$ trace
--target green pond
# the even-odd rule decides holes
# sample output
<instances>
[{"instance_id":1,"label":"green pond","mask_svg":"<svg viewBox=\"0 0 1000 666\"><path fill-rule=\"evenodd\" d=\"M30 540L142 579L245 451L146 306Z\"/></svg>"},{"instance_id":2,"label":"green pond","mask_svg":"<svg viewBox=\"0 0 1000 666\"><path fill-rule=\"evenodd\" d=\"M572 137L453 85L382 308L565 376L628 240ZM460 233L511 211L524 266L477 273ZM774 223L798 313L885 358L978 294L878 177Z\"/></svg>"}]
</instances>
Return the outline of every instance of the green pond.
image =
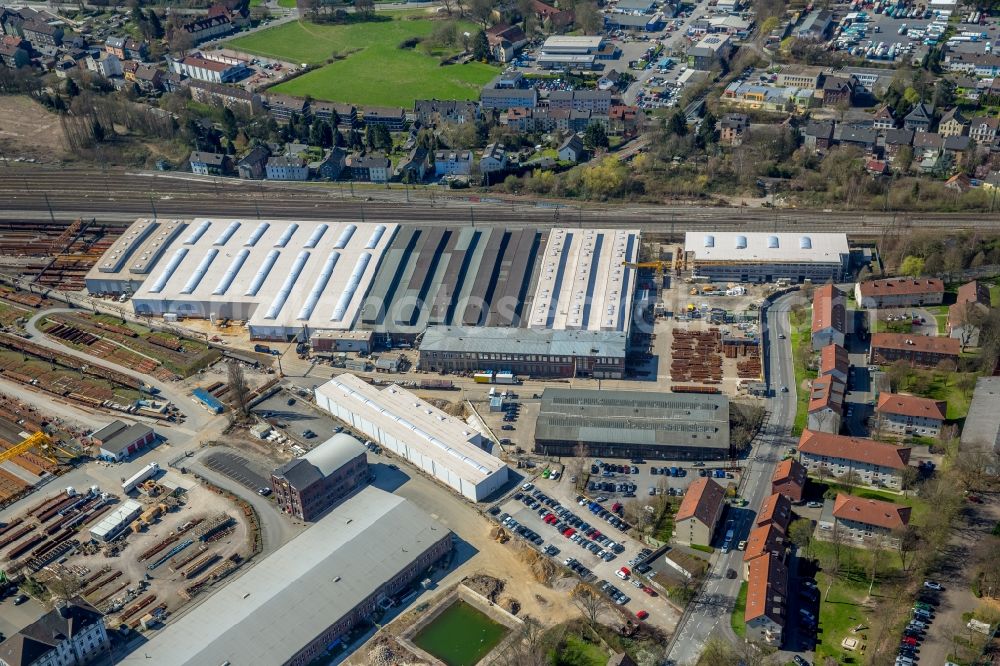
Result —
<instances>
[{"instance_id":1,"label":"green pond","mask_svg":"<svg viewBox=\"0 0 1000 666\"><path fill-rule=\"evenodd\" d=\"M508 631L506 627L496 622L466 602L459 600L443 611L414 637L413 643L449 666L473 666L494 648L501 641Z\"/></svg>"}]
</instances>

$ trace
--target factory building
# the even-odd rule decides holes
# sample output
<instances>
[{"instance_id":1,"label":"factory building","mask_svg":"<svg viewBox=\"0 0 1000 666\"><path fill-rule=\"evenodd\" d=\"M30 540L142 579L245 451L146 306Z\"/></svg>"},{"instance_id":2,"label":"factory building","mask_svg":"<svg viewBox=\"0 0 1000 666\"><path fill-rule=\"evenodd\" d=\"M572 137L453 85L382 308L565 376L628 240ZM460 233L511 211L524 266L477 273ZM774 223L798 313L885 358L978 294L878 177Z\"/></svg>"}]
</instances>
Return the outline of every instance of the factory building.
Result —
<instances>
[{"instance_id":1,"label":"factory building","mask_svg":"<svg viewBox=\"0 0 1000 666\"><path fill-rule=\"evenodd\" d=\"M284 511L302 520L311 521L360 487L368 480L369 473L365 447L354 437L345 433L339 433L299 458L294 459L274 471L271 476L271 486L279 506Z\"/></svg>"},{"instance_id":2,"label":"factory building","mask_svg":"<svg viewBox=\"0 0 1000 666\"><path fill-rule=\"evenodd\" d=\"M509 372L521 376L556 378L590 377L604 379L620 379L624 378L627 337L626 332L595 330L546 330L519 328L489 328L465 326L431 326L426 330L420 343L420 369L432 372L477 372L484 371Z\"/></svg>"},{"instance_id":3,"label":"factory building","mask_svg":"<svg viewBox=\"0 0 1000 666\"><path fill-rule=\"evenodd\" d=\"M138 423L130 425L120 420L116 420L90 435L92 442L99 447L101 457L119 462L127 459L144 447L155 442L155 433L152 428L142 423Z\"/></svg>"},{"instance_id":4,"label":"factory building","mask_svg":"<svg viewBox=\"0 0 1000 666\"><path fill-rule=\"evenodd\" d=\"M406 227L401 229L386 250L382 269L372 283L360 315L360 322L383 340L411 340L429 325L519 326L522 316L521 307L527 295L540 242L540 234L534 229L510 230L491 228Z\"/></svg>"},{"instance_id":5,"label":"factory building","mask_svg":"<svg viewBox=\"0 0 1000 666\"><path fill-rule=\"evenodd\" d=\"M603 229L576 229L556 228L551 231L542 255L540 270L528 320L528 326L533 329L628 331L631 323L632 304L636 281L634 264L638 257L640 237L639 231Z\"/></svg>"},{"instance_id":6,"label":"factory building","mask_svg":"<svg viewBox=\"0 0 1000 666\"><path fill-rule=\"evenodd\" d=\"M754 282L774 282L782 278L796 284L808 279L815 283L837 282L843 279L849 260L849 250L846 233L812 233L808 234L786 233L687 232L685 236L685 250L695 274L717 281Z\"/></svg>"},{"instance_id":7,"label":"factory building","mask_svg":"<svg viewBox=\"0 0 1000 666\"><path fill-rule=\"evenodd\" d=\"M134 499L126 499L123 503L108 514L96 525L90 529L91 537L98 542L110 542L122 532L142 511L142 505Z\"/></svg>"},{"instance_id":8,"label":"factory building","mask_svg":"<svg viewBox=\"0 0 1000 666\"><path fill-rule=\"evenodd\" d=\"M547 455L576 455L582 446L585 456L682 460L722 460L730 455L729 400L722 394L657 393L642 391L594 390L547 388L542 394L540 410L535 429L535 452Z\"/></svg>"},{"instance_id":9,"label":"factory building","mask_svg":"<svg viewBox=\"0 0 1000 666\"><path fill-rule=\"evenodd\" d=\"M347 423L350 427L404 458L423 471L472 501L478 502L499 490L508 480L508 466L486 451L491 443L484 436L462 420L449 415L413 394L395 385L379 389L346 372L315 388L316 405Z\"/></svg>"},{"instance_id":10,"label":"factory building","mask_svg":"<svg viewBox=\"0 0 1000 666\"><path fill-rule=\"evenodd\" d=\"M85 277L85 284L89 294L130 294L136 292L147 278L153 268L176 237L187 226L184 220L160 220L138 219L108 249Z\"/></svg>"},{"instance_id":11,"label":"factory building","mask_svg":"<svg viewBox=\"0 0 1000 666\"><path fill-rule=\"evenodd\" d=\"M372 614L382 602L396 598L453 548L450 531L406 500L370 486L355 495L272 554L218 590L190 612L172 623L119 663L128 666L148 665L152 654L157 664L256 664L305 666L344 640L351 630Z\"/></svg>"},{"instance_id":12,"label":"factory building","mask_svg":"<svg viewBox=\"0 0 1000 666\"><path fill-rule=\"evenodd\" d=\"M307 336L314 330L350 330L354 325L366 291L381 262L383 252L396 233L396 224L355 224L339 222L245 221L224 219L195 219L160 244L157 261L150 252L138 255L139 262L121 253L116 260L106 254L96 267L141 264L145 278L131 300L137 314L160 315L169 313L184 317L245 320L253 339L283 340ZM125 235L144 222L139 221Z\"/></svg>"}]
</instances>

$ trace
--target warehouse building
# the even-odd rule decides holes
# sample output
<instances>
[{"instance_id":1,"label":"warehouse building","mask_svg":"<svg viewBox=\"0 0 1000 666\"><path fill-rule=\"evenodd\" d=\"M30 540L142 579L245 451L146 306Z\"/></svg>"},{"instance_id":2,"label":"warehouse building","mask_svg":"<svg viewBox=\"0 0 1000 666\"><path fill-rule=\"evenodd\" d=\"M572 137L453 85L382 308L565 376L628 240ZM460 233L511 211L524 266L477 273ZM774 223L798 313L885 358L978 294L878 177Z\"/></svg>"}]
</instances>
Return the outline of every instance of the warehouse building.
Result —
<instances>
[{"instance_id":1,"label":"warehouse building","mask_svg":"<svg viewBox=\"0 0 1000 666\"><path fill-rule=\"evenodd\" d=\"M137 314L158 315L170 313L185 317L245 320L253 339L286 340L320 330L348 330L354 327L366 291L398 226L391 224L353 224L338 222L247 221L224 219L195 219L161 248L161 260L156 262L131 300Z\"/></svg>"},{"instance_id":2,"label":"warehouse building","mask_svg":"<svg viewBox=\"0 0 1000 666\"><path fill-rule=\"evenodd\" d=\"M542 394L540 410L535 429L535 451L547 455L576 455L582 447L585 456L682 460L722 460L730 455L729 400L722 394L682 394L633 391L546 388Z\"/></svg>"},{"instance_id":3,"label":"warehouse building","mask_svg":"<svg viewBox=\"0 0 1000 666\"><path fill-rule=\"evenodd\" d=\"M311 521L363 485L368 480L369 472L365 447L354 437L345 433L339 433L299 458L294 459L274 471L271 476L271 487L280 509L302 520Z\"/></svg>"},{"instance_id":4,"label":"warehouse building","mask_svg":"<svg viewBox=\"0 0 1000 666\"><path fill-rule=\"evenodd\" d=\"M509 372L521 376L560 378L587 377L606 379L620 379L624 378L627 343L627 334L619 331L583 330L547 330L516 328L494 328L447 326L430 326L420 341L420 369L432 372Z\"/></svg>"},{"instance_id":5,"label":"warehouse building","mask_svg":"<svg viewBox=\"0 0 1000 666\"><path fill-rule=\"evenodd\" d=\"M134 499L126 499L123 503L108 514L96 525L90 529L91 538L99 542L109 542L119 535L142 511L142 505Z\"/></svg>"},{"instance_id":6,"label":"warehouse building","mask_svg":"<svg viewBox=\"0 0 1000 666\"><path fill-rule=\"evenodd\" d=\"M388 599L404 596L410 584L422 577L427 569L452 549L451 532L406 500L369 486L240 576L231 581L119 663L131 666L150 664L149 655L155 655L157 664L255 664L305 666L342 642L346 635Z\"/></svg>"},{"instance_id":7,"label":"warehouse building","mask_svg":"<svg viewBox=\"0 0 1000 666\"><path fill-rule=\"evenodd\" d=\"M360 315L361 322L383 340L411 340L429 325L520 326L523 303L527 295L540 243L540 233L534 229L508 230L493 228L406 227L401 229L386 250L382 269L373 282Z\"/></svg>"},{"instance_id":8,"label":"warehouse building","mask_svg":"<svg viewBox=\"0 0 1000 666\"><path fill-rule=\"evenodd\" d=\"M118 462L125 460L155 440L155 434L152 428L147 425L140 423L130 425L120 420L116 420L90 435L92 442L99 447L101 457Z\"/></svg>"},{"instance_id":9,"label":"warehouse building","mask_svg":"<svg viewBox=\"0 0 1000 666\"><path fill-rule=\"evenodd\" d=\"M150 272L179 233L185 228L186 224L183 220L160 220L138 219L108 249L86 275L85 280L87 291L91 294L109 294L135 293L147 278Z\"/></svg>"},{"instance_id":10,"label":"warehouse building","mask_svg":"<svg viewBox=\"0 0 1000 666\"><path fill-rule=\"evenodd\" d=\"M687 232L685 238L685 251L696 274L717 281L755 282L773 282L783 278L797 284L807 279L815 283L836 282L842 280L849 263L849 249L846 233L812 233L807 235L788 233Z\"/></svg>"},{"instance_id":11,"label":"warehouse building","mask_svg":"<svg viewBox=\"0 0 1000 666\"><path fill-rule=\"evenodd\" d=\"M508 481L508 466L486 451L491 444L483 435L460 419L449 415L413 394L395 385L379 389L346 372L315 388L316 405L347 423L350 427L404 458L423 471L472 501L480 501L496 492Z\"/></svg>"},{"instance_id":12,"label":"warehouse building","mask_svg":"<svg viewBox=\"0 0 1000 666\"><path fill-rule=\"evenodd\" d=\"M529 327L535 329L629 331L636 280L635 268L628 265L637 262L640 240L640 232L632 230L554 228L551 232L544 250L528 323Z\"/></svg>"}]
</instances>

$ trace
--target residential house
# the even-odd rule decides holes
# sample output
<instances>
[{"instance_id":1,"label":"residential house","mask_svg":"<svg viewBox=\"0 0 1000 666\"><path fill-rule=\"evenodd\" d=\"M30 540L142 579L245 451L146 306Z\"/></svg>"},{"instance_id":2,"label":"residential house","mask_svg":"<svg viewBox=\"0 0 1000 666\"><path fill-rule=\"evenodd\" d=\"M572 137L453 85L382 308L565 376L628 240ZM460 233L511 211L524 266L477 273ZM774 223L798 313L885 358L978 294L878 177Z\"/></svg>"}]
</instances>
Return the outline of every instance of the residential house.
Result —
<instances>
[{"instance_id":1,"label":"residential house","mask_svg":"<svg viewBox=\"0 0 1000 666\"><path fill-rule=\"evenodd\" d=\"M808 404L808 428L813 431L837 434L840 430L842 419L846 389L846 384L835 377L827 375L813 379L810 386L810 394Z\"/></svg>"},{"instance_id":2,"label":"residential house","mask_svg":"<svg viewBox=\"0 0 1000 666\"><path fill-rule=\"evenodd\" d=\"M839 105L851 106L853 101L854 91L858 81L852 76L844 77L833 75L825 75L822 86L822 102L823 106L828 108L835 107Z\"/></svg>"},{"instance_id":3,"label":"residential house","mask_svg":"<svg viewBox=\"0 0 1000 666\"><path fill-rule=\"evenodd\" d=\"M430 126L435 127L441 124L448 123L460 124L473 123L479 118L479 105L474 101L440 100L430 99L432 100L414 100L414 116L421 126Z\"/></svg>"},{"instance_id":4,"label":"residential house","mask_svg":"<svg viewBox=\"0 0 1000 666\"><path fill-rule=\"evenodd\" d=\"M806 430L801 435L798 446L799 460L811 475L828 476L840 479L850 476L856 484L901 490L903 471L908 465L911 449L865 439Z\"/></svg>"},{"instance_id":5,"label":"residential house","mask_svg":"<svg viewBox=\"0 0 1000 666\"><path fill-rule=\"evenodd\" d=\"M848 352L842 345L836 344L832 344L822 347L820 355L819 376L824 377L828 376L833 378L842 383L847 383L850 364Z\"/></svg>"},{"instance_id":6,"label":"residential house","mask_svg":"<svg viewBox=\"0 0 1000 666\"><path fill-rule=\"evenodd\" d=\"M787 544L785 533L774 525L754 526L746 540L746 544L743 555L743 579L748 581L750 571L749 566L751 561L764 555L773 555L781 561L785 561Z\"/></svg>"},{"instance_id":7,"label":"residential house","mask_svg":"<svg viewBox=\"0 0 1000 666\"><path fill-rule=\"evenodd\" d=\"M364 182L385 183L389 181L391 174L391 161L382 152L375 152L370 154L360 155L351 155L346 158L346 166L349 171L352 180Z\"/></svg>"},{"instance_id":8,"label":"residential house","mask_svg":"<svg viewBox=\"0 0 1000 666\"><path fill-rule=\"evenodd\" d=\"M896 129L894 128L883 131L881 142L883 153L886 159L892 164L904 146L912 147L914 136L914 131L905 129Z\"/></svg>"},{"instance_id":9,"label":"residential house","mask_svg":"<svg viewBox=\"0 0 1000 666\"><path fill-rule=\"evenodd\" d=\"M639 107L631 105L616 104L610 108L608 118L608 132L613 135L630 137L636 135L642 127L644 122L644 114Z\"/></svg>"},{"instance_id":10,"label":"residential house","mask_svg":"<svg viewBox=\"0 0 1000 666\"><path fill-rule=\"evenodd\" d=\"M802 501L807 478L807 470L803 465L793 458L788 458L777 464L771 480L771 494L780 494L788 498L791 503L798 503Z\"/></svg>"},{"instance_id":11,"label":"residential house","mask_svg":"<svg viewBox=\"0 0 1000 666\"><path fill-rule=\"evenodd\" d=\"M236 28L228 16L222 15L208 16L183 24L181 28L192 40L194 44L196 44L233 32Z\"/></svg>"},{"instance_id":12,"label":"residential house","mask_svg":"<svg viewBox=\"0 0 1000 666\"><path fill-rule=\"evenodd\" d=\"M764 499L758 512L754 523L756 527L772 525L783 533L786 533L792 517L791 500L780 493L773 493Z\"/></svg>"},{"instance_id":13,"label":"residential house","mask_svg":"<svg viewBox=\"0 0 1000 666\"><path fill-rule=\"evenodd\" d=\"M897 308L941 304L944 296L944 285L941 279L934 278L892 278L855 283L855 299L859 306L864 309L879 308Z\"/></svg>"},{"instance_id":14,"label":"residential house","mask_svg":"<svg viewBox=\"0 0 1000 666\"><path fill-rule=\"evenodd\" d=\"M832 344L843 345L846 338L846 298L843 292L831 283L815 289L813 297L811 335L813 350L819 350L828 345Z\"/></svg>"},{"instance_id":15,"label":"residential house","mask_svg":"<svg viewBox=\"0 0 1000 666\"><path fill-rule=\"evenodd\" d=\"M561 10L540 0L529 0L535 16L543 26L549 26L547 29L558 32L563 30L574 24L575 16L573 10Z\"/></svg>"},{"instance_id":16,"label":"residential house","mask_svg":"<svg viewBox=\"0 0 1000 666\"><path fill-rule=\"evenodd\" d=\"M730 145L740 145L744 137L750 126L750 119L746 114L738 113L728 113L723 115L719 123L720 139L723 143Z\"/></svg>"},{"instance_id":17,"label":"residential house","mask_svg":"<svg viewBox=\"0 0 1000 666\"><path fill-rule=\"evenodd\" d=\"M269 157L266 163L265 171L267 180L296 181L303 181L308 180L309 170L307 163L304 158L279 155Z\"/></svg>"},{"instance_id":18,"label":"residential house","mask_svg":"<svg viewBox=\"0 0 1000 666\"><path fill-rule=\"evenodd\" d=\"M993 459L992 467L997 464L996 456L1000 455L1000 409L996 409L1000 401L1000 376L978 377L961 435L960 445L961 450L985 455ZM995 475L997 469L986 470Z\"/></svg>"},{"instance_id":19,"label":"residential house","mask_svg":"<svg viewBox=\"0 0 1000 666\"><path fill-rule=\"evenodd\" d=\"M429 155L427 149L416 145L410 152L407 157L398 164L395 170L395 174L396 178L404 182L413 183L418 183L423 181L426 176L429 166Z\"/></svg>"},{"instance_id":20,"label":"residential house","mask_svg":"<svg viewBox=\"0 0 1000 666\"><path fill-rule=\"evenodd\" d=\"M824 76L825 70L821 67L805 65L785 65L777 72L775 80L776 85L782 87L794 87L816 89L820 87L820 81Z\"/></svg>"},{"instance_id":21,"label":"residential house","mask_svg":"<svg viewBox=\"0 0 1000 666\"><path fill-rule=\"evenodd\" d=\"M944 137L957 137L965 134L969 126L969 122L962 114L959 107L953 107L942 116L938 126L938 134Z\"/></svg>"},{"instance_id":22,"label":"residential house","mask_svg":"<svg viewBox=\"0 0 1000 666\"><path fill-rule=\"evenodd\" d=\"M508 156L505 147L501 144L495 142L488 145L480 156L479 169L484 176L492 174L501 173L507 169L508 165Z\"/></svg>"},{"instance_id":23,"label":"residential house","mask_svg":"<svg viewBox=\"0 0 1000 666\"><path fill-rule=\"evenodd\" d=\"M434 159L434 172L436 177L457 175L460 176L470 176L472 171L473 155L471 151L452 151L440 150L435 152Z\"/></svg>"},{"instance_id":24,"label":"residential house","mask_svg":"<svg viewBox=\"0 0 1000 666\"><path fill-rule=\"evenodd\" d=\"M961 342L957 339L946 337L938 337L891 333L874 333L871 339L870 345L869 362L876 365L888 365L898 360L905 360L915 367L936 368L943 362L957 364L961 349Z\"/></svg>"},{"instance_id":25,"label":"residential house","mask_svg":"<svg viewBox=\"0 0 1000 666\"><path fill-rule=\"evenodd\" d=\"M309 110L315 118L329 122L336 118L338 127L347 128L353 128L357 121L357 110L354 105L346 103L342 103L318 101L313 100L309 106Z\"/></svg>"},{"instance_id":26,"label":"residential house","mask_svg":"<svg viewBox=\"0 0 1000 666\"><path fill-rule=\"evenodd\" d=\"M503 111L515 107L534 109L538 104L538 92L536 88L528 84L522 73L514 71L500 74L484 86L480 95L480 103L483 110L497 109Z\"/></svg>"},{"instance_id":27,"label":"residential house","mask_svg":"<svg viewBox=\"0 0 1000 666\"><path fill-rule=\"evenodd\" d=\"M114 55L121 60L128 60L145 61L149 55L149 46L147 42L143 41L138 41L130 37L124 37L114 36L106 39L105 44L105 50Z\"/></svg>"},{"instance_id":28,"label":"residential house","mask_svg":"<svg viewBox=\"0 0 1000 666\"><path fill-rule=\"evenodd\" d=\"M258 145L251 149L248 154L237 162L237 171L240 178L245 179L263 179L266 175L266 165L271 152L265 145Z\"/></svg>"},{"instance_id":29,"label":"residential house","mask_svg":"<svg viewBox=\"0 0 1000 666\"><path fill-rule=\"evenodd\" d=\"M696 70L709 71L718 66L723 62L728 61L734 48L729 35L712 34L704 37L687 50L688 66Z\"/></svg>"},{"instance_id":30,"label":"residential house","mask_svg":"<svg viewBox=\"0 0 1000 666\"><path fill-rule=\"evenodd\" d=\"M284 95L274 94L267 97L267 106L270 114L278 123L286 123L294 116L301 116L305 114L309 107L305 99L301 98Z\"/></svg>"},{"instance_id":31,"label":"residential house","mask_svg":"<svg viewBox=\"0 0 1000 666\"><path fill-rule=\"evenodd\" d=\"M583 160L586 154L584 145L578 134L573 133L564 140L557 150L558 156L561 161L577 163Z\"/></svg>"},{"instance_id":32,"label":"residential house","mask_svg":"<svg viewBox=\"0 0 1000 666\"><path fill-rule=\"evenodd\" d=\"M832 144L835 125L834 121L809 121L803 130L804 144L806 148L813 150L827 150Z\"/></svg>"},{"instance_id":33,"label":"residential house","mask_svg":"<svg viewBox=\"0 0 1000 666\"><path fill-rule=\"evenodd\" d=\"M189 86L190 93L193 100L205 104L221 104L225 107L234 110L240 110L247 114L258 113L263 107L263 101L259 94L237 87L218 84L202 81L190 81Z\"/></svg>"},{"instance_id":34,"label":"residential house","mask_svg":"<svg viewBox=\"0 0 1000 666\"><path fill-rule=\"evenodd\" d=\"M141 91L148 93L161 90L163 89L163 72L152 64L131 61L127 61L124 71L124 76L126 80L133 82L139 87Z\"/></svg>"},{"instance_id":35,"label":"residential house","mask_svg":"<svg viewBox=\"0 0 1000 666\"><path fill-rule=\"evenodd\" d=\"M973 189L974 185L972 179L962 171L949 178L945 183L945 188L958 192L963 194Z\"/></svg>"},{"instance_id":36,"label":"residential house","mask_svg":"<svg viewBox=\"0 0 1000 666\"><path fill-rule=\"evenodd\" d=\"M816 9L807 14L802 22L793 32L794 36L800 39L808 39L820 41L826 39L829 35L833 25L833 15L831 11L823 9Z\"/></svg>"},{"instance_id":37,"label":"residential house","mask_svg":"<svg viewBox=\"0 0 1000 666\"><path fill-rule=\"evenodd\" d=\"M0 40L0 63L10 68L16 68L20 66L26 66L30 60L30 55L28 50L31 46L20 37L15 35L4 35ZM76 63L72 61L72 67L76 67Z\"/></svg>"},{"instance_id":38,"label":"residential house","mask_svg":"<svg viewBox=\"0 0 1000 666\"><path fill-rule=\"evenodd\" d=\"M618 89L619 83L622 79L622 74L614 69L612 69L601 76L597 82L597 89L601 91L614 91Z\"/></svg>"},{"instance_id":39,"label":"residential house","mask_svg":"<svg viewBox=\"0 0 1000 666\"><path fill-rule=\"evenodd\" d=\"M687 546L696 545L708 546L711 542L713 534L723 511L725 490L709 477L701 477L691 482L674 518L674 542Z\"/></svg>"},{"instance_id":40,"label":"residential house","mask_svg":"<svg viewBox=\"0 0 1000 666\"><path fill-rule=\"evenodd\" d=\"M245 62L231 63L192 55L179 60L171 60L171 67L174 72L185 75L196 80L219 84L235 82L243 78L249 74L249 70Z\"/></svg>"},{"instance_id":41,"label":"residential house","mask_svg":"<svg viewBox=\"0 0 1000 666\"><path fill-rule=\"evenodd\" d=\"M226 169L227 156L223 154L197 151L195 151L190 154L189 161L192 173L203 175L223 175Z\"/></svg>"},{"instance_id":42,"label":"residential house","mask_svg":"<svg viewBox=\"0 0 1000 666\"><path fill-rule=\"evenodd\" d=\"M241 28L250 24L251 18L249 8L250 3L243 0L228 0L225 2L220 2L215 4L210 7L207 13L208 17L224 16L230 20L234 27Z\"/></svg>"},{"instance_id":43,"label":"residential house","mask_svg":"<svg viewBox=\"0 0 1000 666\"><path fill-rule=\"evenodd\" d=\"M399 107L366 107L363 111L363 122L367 125L384 125L391 132L399 132L405 130L406 126L406 114L405 110Z\"/></svg>"},{"instance_id":44,"label":"residential house","mask_svg":"<svg viewBox=\"0 0 1000 666\"><path fill-rule=\"evenodd\" d=\"M788 574L786 566L776 555L766 554L752 560L748 565L748 583L744 619L746 627L745 640L777 647L781 646L783 629L787 621L787 613L789 608L788 591Z\"/></svg>"},{"instance_id":45,"label":"residential house","mask_svg":"<svg viewBox=\"0 0 1000 666\"><path fill-rule=\"evenodd\" d=\"M549 98L549 109L566 109L580 111L590 111L605 115L609 113L613 96L610 90L557 90L550 93Z\"/></svg>"},{"instance_id":46,"label":"residential house","mask_svg":"<svg viewBox=\"0 0 1000 666\"><path fill-rule=\"evenodd\" d=\"M100 76L107 79L114 77L121 77L123 73L122 61L114 55L105 51L100 51L87 57L86 63L87 69L98 74Z\"/></svg>"},{"instance_id":47,"label":"residential house","mask_svg":"<svg viewBox=\"0 0 1000 666\"><path fill-rule=\"evenodd\" d=\"M916 104L910 112L904 118L903 124L906 129L911 129L917 133L930 131L934 121L934 106L921 102Z\"/></svg>"},{"instance_id":48,"label":"residential house","mask_svg":"<svg viewBox=\"0 0 1000 666\"><path fill-rule=\"evenodd\" d=\"M992 143L998 134L998 128L1000 128L1000 118L996 117L976 117L971 120L969 128L969 137L981 145L987 145Z\"/></svg>"},{"instance_id":49,"label":"residential house","mask_svg":"<svg viewBox=\"0 0 1000 666\"><path fill-rule=\"evenodd\" d=\"M864 546L877 541L882 549L897 547L899 540L898 533L909 525L911 508L893 503L879 500L859 498L844 494L838 494L834 502L832 514L834 521L832 530L837 530L840 537L855 545Z\"/></svg>"},{"instance_id":50,"label":"residential house","mask_svg":"<svg viewBox=\"0 0 1000 666\"><path fill-rule=\"evenodd\" d=\"M345 168L347 152L342 148L337 147L325 151L322 158L309 164L310 175L317 178L325 180L334 181L338 179Z\"/></svg>"},{"instance_id":51,"label":"residential house","mask_svg":"<svg viewBox=\"0 0 1000 666\"><path fill-rule=\"evenodd\" d=\"M32 45L36 50L42 47L57 47L62 45L65 34L62 26L58 24L52 24L48 23L43 20L32 20L22 23L20 31L20 35Z\"/></svg>"},{"instance_id":52,"label":"residential house","mask_svg":"<svg viewBox=\"0 0 1000 666\"><path fill-rule=\"evenodd\" d=\"M486 36L490 51L496 61L503 63L510 62L529 40L521 27L516 25L513 26L500 22L486 30Z\"/></svg>"},{"instance_id":53,"label":"residential house","mask_svg":"<svg viewBox=\"0 0 1000 666\"><path fill-rule=\"evenodd\" d=\"M890 130L896 128L897 122L894 112L888 105L882 105L875 113L872 122L872 128L878 131Z\"/></svg>"},{"instance_id":54,"label":"residential house","mask_svg":"<svg viewBox=\"0 0 1000 666\"><path fill-rule=\"evenodd\" d=\"M81 666L101 659L110 653L110 645L104 621L104 615L88 602L78 596L65 601L56 601L54 608L6 639L0 646L0 663L9 666Z\"/></svg>"},{"instance_id":55,"label":"residential house","mask_svg":"<svg viewBox=\"0 0 1000 666\"><path fill-rule=\"evenodd\" d=\"M843 124L839 124L835 131L835 142L840 144L849 146L853 145L859 148L866 153L870 152L875 148L878 139L878 135L877 131L871 128L863 126L854 126Z\"/></svg>"},{"instance_id":56,"label":"residential house","mask_svg":"<svg viewBox=\"0 0 1000 666\"><path fill-rule=\"evenodd\" d=\"M946 417L946 402L915 396L892 393L880 393L875 411L879 430L883 433L898 435L913 435L933 438L938 436Z\"/></svg>"},{"instance_id":57,"label":"residential house","mask_svg":"<svg viewBox=\"0 0 1000 666\"><path fill-rule=\"evenodd\" d=\"M972 281L959 287L956 302L949 306L947 328L949 337L957 339L961 342L962 347L978 347L980 328L977 324L989 311L992 306L989 286L981 281Z\"/></svg>"}]
</instances>

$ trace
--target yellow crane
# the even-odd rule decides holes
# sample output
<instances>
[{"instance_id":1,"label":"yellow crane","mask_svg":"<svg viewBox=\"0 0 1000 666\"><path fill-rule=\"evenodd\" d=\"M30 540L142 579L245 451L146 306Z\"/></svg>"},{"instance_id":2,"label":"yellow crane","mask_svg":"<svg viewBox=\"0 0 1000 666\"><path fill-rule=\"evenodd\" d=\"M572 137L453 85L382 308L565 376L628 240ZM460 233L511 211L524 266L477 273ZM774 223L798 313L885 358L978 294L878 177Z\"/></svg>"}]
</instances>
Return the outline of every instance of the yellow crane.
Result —
<instances>
[{"instance_id":1,"label":"yellow crane","mask_svg":"<svg viewBox=\"0 0 1000 666\"><path fill-rule=\"evenodd\" d=\"M32 449L37 449L37 454L54 463L59 463L49 450L53 444L52 438L47 434L41 431L37 431L9 449L0 453L0 463L13 458Z\"/></svg>"},{"instance_id":2,"label":"yellow crane","mask_svg":"<svg viewBox=\"0 0 1000 666\"><path fill-rule=\"evenodd\" d=\"M659 271L663 271L669 269L672 265L670 261L666 261L654 260L655 261L635 262L623 262L622 265L628 268L637 269L655 269Z\"/></svg>"}]
</instances>

